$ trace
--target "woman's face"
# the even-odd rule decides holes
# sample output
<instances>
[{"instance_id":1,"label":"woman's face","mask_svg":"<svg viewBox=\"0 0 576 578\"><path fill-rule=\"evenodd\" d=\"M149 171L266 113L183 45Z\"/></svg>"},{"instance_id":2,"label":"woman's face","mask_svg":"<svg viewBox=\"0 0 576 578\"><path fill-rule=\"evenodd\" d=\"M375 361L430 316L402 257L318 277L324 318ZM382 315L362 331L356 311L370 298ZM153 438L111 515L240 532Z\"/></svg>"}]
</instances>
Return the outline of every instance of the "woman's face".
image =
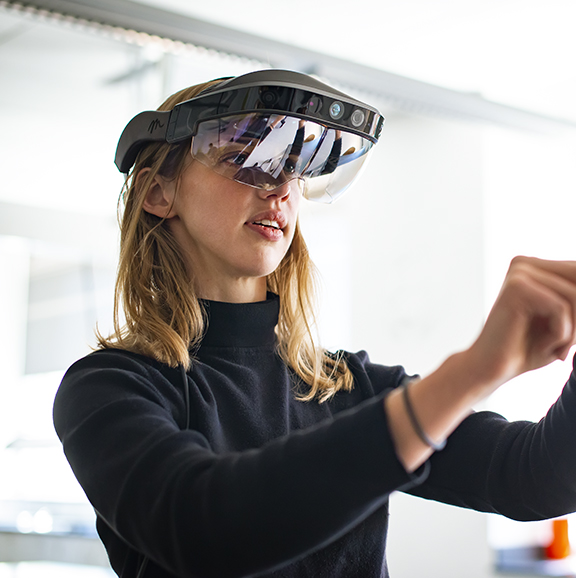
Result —
<instances>
[{"instance_id":1,"label":"woman's face","mask_svg":"<svg viewBox=\"0 0 576 578\"><path fill-rule=\"evenodd\" d=\"M298 181L292 181L272 191L267 191L239 183L223 177L193 159L182 174L175 197L169 225L176 239L183 251L200 297L224 301L252 301L266 299L266 277L276 269L290 247L295 230L301 193Z\"/></svg>"}]
</instances>

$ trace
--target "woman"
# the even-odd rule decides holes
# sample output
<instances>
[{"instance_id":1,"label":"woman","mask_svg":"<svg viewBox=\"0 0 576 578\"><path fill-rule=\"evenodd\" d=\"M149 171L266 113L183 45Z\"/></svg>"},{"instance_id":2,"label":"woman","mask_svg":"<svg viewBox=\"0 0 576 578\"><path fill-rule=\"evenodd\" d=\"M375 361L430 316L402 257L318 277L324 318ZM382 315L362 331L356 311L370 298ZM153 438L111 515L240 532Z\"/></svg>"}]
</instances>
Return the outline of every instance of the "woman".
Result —
<instances>
[{"instance_id":1,"label":"woman","mask_svg":"<svg viewBox=\"0 0 576 578\"><path fill-rule=\"evenodd\" d=\"M389 494L395 490L527 521L576 511L576 381L574 374L542 423L511 423L490 412L471 413L471 407L514 376L565 357L576 340L576 263L516 258L480 336L470 348L449 357L435 372L420 380L408 378L402 368L373 365L365 353L328 353L315 344L311 333L313 306L312 267L297 222L300 198L335 198L349 186L379 135L383 120L374 109L299 73L263 71L188 88L168 99L157 112L142 113L128 125L120 141L115 162L129 176L125 192L114 335L100 338L100 349L71 366L55 399L54 423L73 469L97 513L97 526L115 571L122 577L270 576L311 577L387 576L385 553ZM120 303L126 316L124 326L119 323Z\"/></svg>"}]
</instances>

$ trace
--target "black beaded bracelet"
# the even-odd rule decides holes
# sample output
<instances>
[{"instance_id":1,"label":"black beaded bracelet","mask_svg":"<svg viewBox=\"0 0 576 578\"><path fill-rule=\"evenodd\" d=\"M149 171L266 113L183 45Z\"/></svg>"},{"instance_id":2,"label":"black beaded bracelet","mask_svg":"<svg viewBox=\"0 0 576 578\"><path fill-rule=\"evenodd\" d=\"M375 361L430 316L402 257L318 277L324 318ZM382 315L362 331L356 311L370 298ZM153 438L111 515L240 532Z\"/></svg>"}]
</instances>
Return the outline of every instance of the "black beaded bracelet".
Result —
<instances>
[{"instance_id":1,"label":"black beaded bracelet","mask_svg":"<svg viewBox=\"0 0 576 578\"><path fill-rule=\"evenodd\" d=\"M402 393L405 406L407 412L412 426L419 438L427 445L436 451L443 450L446 444L446 440L437 443L430 439L422 427L416 415L408 394L408 387L411 382L406 382L402 387Z\"/></svg>"}]
</instances>

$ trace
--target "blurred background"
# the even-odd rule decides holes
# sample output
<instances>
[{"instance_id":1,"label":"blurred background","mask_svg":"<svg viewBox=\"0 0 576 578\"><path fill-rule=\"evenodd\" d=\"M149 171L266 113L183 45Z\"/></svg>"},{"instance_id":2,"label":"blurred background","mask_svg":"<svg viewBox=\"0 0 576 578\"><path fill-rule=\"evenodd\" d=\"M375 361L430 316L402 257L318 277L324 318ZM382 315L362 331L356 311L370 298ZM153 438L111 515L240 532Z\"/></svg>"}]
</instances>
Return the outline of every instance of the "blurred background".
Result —
<instances>
[{"instance_id":1,"label":"blurred background","mask_svg":"<svg viewBox=\"0 0 576 578\"><path fill-rule=\"evenodd\" d=\"M304 204L300 220L322 279L320 334L327 348L366 349L375 362L404 365L409 372L426 374L449 354L471 344L490 308L511 258L518 253L554 259L574 259L576 100L576 4L569 0L406 0L306 2L297 0L278 8L263 0L204 2L180 0L67 0L16 2L0 0L0 412L0 577L109 576L106 557L95 535L93 513L70 471L52 427L51 405L64 370L93 347L95 325L104 333L110 330L117 249L116 207L122 180L113 163L116 142L127 121L136 113L157 107L170 93L198 82L267 67L283 67L307 72L378 107L387 118L383 134L362 177L349 193L333 205ZM573 559L541 564L529 555L551 539L551 523L522 524L400 495L392 496L389 565L393 577L488 578L509 570L521 575L576 576ZM570 363L557 363L507 384L483 405L513 419L539 420L555 400L570 372Z\"/></svg>"}]
</instances>

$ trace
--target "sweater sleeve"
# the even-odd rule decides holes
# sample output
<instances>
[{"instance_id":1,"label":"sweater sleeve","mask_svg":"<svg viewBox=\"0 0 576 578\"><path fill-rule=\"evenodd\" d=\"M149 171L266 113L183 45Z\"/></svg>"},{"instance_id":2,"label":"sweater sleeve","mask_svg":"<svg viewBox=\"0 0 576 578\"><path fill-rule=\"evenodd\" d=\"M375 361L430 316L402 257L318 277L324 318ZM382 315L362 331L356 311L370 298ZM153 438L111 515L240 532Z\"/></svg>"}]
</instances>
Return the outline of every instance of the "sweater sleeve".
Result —
<instances>
[{"instance_id":1,"label":"sweater sleeve","mask_svg":"<svg viewBox=\"0 0 576 578\"><path fill-rule=\"evenodd\" d=\"M181 429L185 413L183 392L172 384L177 382L177 370L155 368L127 355L121 356L112 352L100 352L76 363L67 373L55 399L54 422L66 455L75 474L101 519L125 542L177 576L251 576L278 568L336 540L384 504L392 491L420 482L427 472L409 477L397 459L387 427L382 394L315 426L273 441L258 449L218 455L212 451L206 438L198 431Z\"/></svg>"},{"instance_id":2,"label":"sweater sleeve","mask_svg":"<svg viewBox=\"0 0 576 578\"><path fill-rule=\"evenodd\" d=\"M539 423L517 421L509 422L500 415L490 412L477 412L468 417L450 437L445 450L437 453L430 460L430 474L425 483L409 492L423 497L484 511L499 513L511 518L524 521L555 517L576 511L576 371L574 369L559 398Z\"/></svg>"}]
</instances>

